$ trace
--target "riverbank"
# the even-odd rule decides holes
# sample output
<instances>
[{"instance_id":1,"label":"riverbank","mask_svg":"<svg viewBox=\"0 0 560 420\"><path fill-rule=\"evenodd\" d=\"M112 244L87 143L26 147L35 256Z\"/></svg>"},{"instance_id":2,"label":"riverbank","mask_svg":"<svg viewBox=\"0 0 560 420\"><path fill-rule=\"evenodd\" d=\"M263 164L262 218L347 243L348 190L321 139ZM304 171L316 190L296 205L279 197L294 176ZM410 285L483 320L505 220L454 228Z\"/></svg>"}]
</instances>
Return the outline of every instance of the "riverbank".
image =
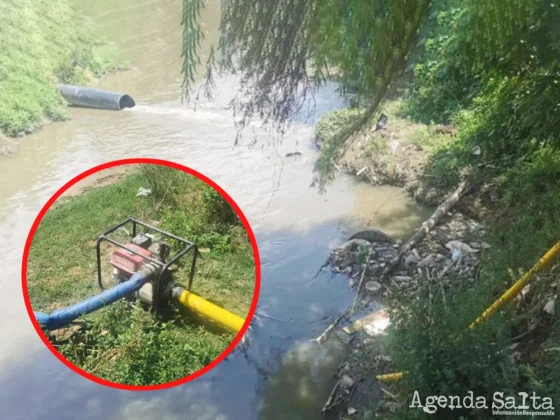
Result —
<instances>
[{"instance_id":1,"label":"riverbank","mask_svg":"<svg viewBox=\"0 0 560 420\"><path fill-rule=\"evenodd\" d=\"M402 100L387 101L381 112L387 116L387 126L376 131L374 123L367 127L351 141L340 161L340 168L345 172L373 185L388 185L404 188L416 201L429 206L436 206L444 199L458 179L455 173L433 168L434 160L452 146L457 128L444 125L428 125L412 121L406 117L402 109ZM356 110L342 108L326 115L317 123L316 136L319 143L328 142L356 114ZM487 201L491 200L489 190L484 194L468 194L458 204L458 208L464 213L476 219L483 218L487 209Z\"/></svg>"},{"instance_id":2,"label":"riverbank","mask_svg":"<svg viewBox=\"0 0 560 420\"><path fill-rule=\"evenodd\" d=\"M31 133L49 121L66 120L68 116L65 102L58 91L58 83L90 85L107 72L119 70L120 66L114 46L100 37L91 21L80 13L80 5L74 0L56 0L49 2L39 2L28 0L18 1L4 1L0 6L0 94L2 98L0 105L0 136L18 137ZM8 154L12 148L1 145L6 142L0 140L0 153Z\"/></svg>"},{"instance_id":3,"label":"riverbank","mask_svg":"<svg viewBox=\"0 0 560 420\"><path fill-rule=\"evenodd\" d=\"M467 341L450 343L447 337L459 334L495 299L536 262L557 239L558 229L549 223L559 218L550 203L557 202L558 185L552 173L555 155L539 150L517 162L517 173L497 160L487 161L481 148L466 135L473 124L453 126L421 124L406 118L399 101L386 104L381 110L388 118L386 124L376 124L375 120L351 142L338 165L340 169L375 185L394 185L404 188L418 201L437 206L458 186L461 170L469 169L469 188L451 212L447 213L433 231L407 254L386 281L375 284L391 258L380 258L386 250L386 246L364 259L364 249L380 247L375 243L357 244L353 253L341 258L336 252L337 271L346 271L355 286L361 279L383 297L392 322L387 331L363 331L352 338L345 375L360 383L353 392L358 396L345 407L357 410L354 418L369 418L374 415L414 418L424 415L421 409L409 407L414 389L424 398L428 395L463 395L465 389L474 389L486 396L498 389L505 392L533 391L558 398L559 392L551 372L557 372L558 366L551 358L550 349L558 346L558 331L554 309L559 284L554 266L551 271L544 273L511 304L469 335ZM356 110L339 110L326 116L317 125L318 142L323 144L356 114ZM410 372L398 383L378 385L375 375L395 371ZM365 308L373 295L362 290L357 308ZM491 412L467 411L459 413L474 418L489 418ZM457 417L457 412L446 410L449 416ZM537 182L545 189L534 189Z\"/></svg>"},{"instance_id":4,"label":"riverbank","mask_svg":"<svg viewBox=\"0 0 560 420\"><path fill-rule=\"evenodd\" d=\"M95 239L99 234L128 217L134 217L197 243L201 251L193 283L193 292L244 318L247 314L253 297L255 277L253 252L244 228L225 200L207 185L183 172L153 165L145 165L125 175L109 173L111 183L88 184L82 194L66 197L46 214L37 231L30 250L28 269L29 296L34 310L50 312L99 293L96 276ZM69 329L56 330L50 337L51 341L66 358L91 373L111 381L136 385L161 383L184 377L213 361L231 343L232 335L213 328L206 328L197 320L177 314L158 322L149 311L125 301L119 301L111 306L83 317L82 322ZM113 247L102 248L102 269L107 283L111 275L110 258ZM184 284L189 275L190 266L188 257L173 274L177 282ZM152 189L150 196L136 196L140 188Z\"/></svg>"}]
</instances>

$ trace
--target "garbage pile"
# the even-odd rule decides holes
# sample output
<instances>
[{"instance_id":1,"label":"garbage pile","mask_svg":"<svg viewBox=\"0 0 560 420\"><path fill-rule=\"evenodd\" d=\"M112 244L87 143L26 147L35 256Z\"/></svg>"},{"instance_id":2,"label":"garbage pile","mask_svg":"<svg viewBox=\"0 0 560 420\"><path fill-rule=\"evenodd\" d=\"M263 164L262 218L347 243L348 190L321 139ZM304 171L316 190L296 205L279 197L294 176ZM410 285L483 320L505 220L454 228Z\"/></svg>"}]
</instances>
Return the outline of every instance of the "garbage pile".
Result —
<instances>
[{"instance_id":1,"label":"garbage pile","mask_svg":"<svg viewBox=\"0 0 560 420\"><path fill-rule=\"evenodd\" d=\"M421 277L436 278L441 281L475 281L479 273L479 257L490 245L480 240L484 232L481 224L460 213L455 213L444 220L427 235L418 245L402 256L399 263L387 278L388 282L379 283L385 268L397 256L403 241L380 238L375 230L363 231L356 234L349 240L333 251L329 258L328 262L333 272L347 274L350 288L354 288L363 281L363 290L373 294L378 292L384 287L407 287L416 285ZM380 239L371 241L364 237Z\"/></svg>"}]
</instances>

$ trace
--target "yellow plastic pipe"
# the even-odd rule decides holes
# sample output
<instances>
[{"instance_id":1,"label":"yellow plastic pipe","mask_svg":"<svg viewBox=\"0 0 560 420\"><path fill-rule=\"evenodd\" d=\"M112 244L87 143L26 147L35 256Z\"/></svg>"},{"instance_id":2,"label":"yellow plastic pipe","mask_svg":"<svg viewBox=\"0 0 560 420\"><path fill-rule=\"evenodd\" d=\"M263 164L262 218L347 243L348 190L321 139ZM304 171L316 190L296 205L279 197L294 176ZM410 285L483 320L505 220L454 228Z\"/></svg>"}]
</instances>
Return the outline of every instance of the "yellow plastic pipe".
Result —
<instances>
[{"instance_id":1,"label":"yellow plastic pipe","mask_svg":"<svg viewBox=\"0 0 560 420\"><path fill-rule=\"evenodd\" d=\"M381 382L388 382L397 381L403 378L405 373L406 372L395 372L397 373L393 373L381 374L376 376L377 380Z\"/></svg>"},{"instance_id":2,"label":"yellow plastic pipe","mask_svg":"<svg viewBox=\"0 0 560 420\"><path fill-rule=\"evenodd\" d=\"M485 320L496 310L516 297L521 291L530 281L533 276L537 273L548 267L560 253L560 240L553 247L549 249L545 255L528 271L494 302L474 321L469 325L468 330L472 330L479 324ZM381 374L376 377L380 382L397 381L403 378L405 373L403 372L395 372L397 373Z\"/></svg>"},{"instance_id":3,"label":"yellow plastic pipe","mask_svg":"<svg viewBox=\"0 0 560 420\"><path fill-rule=\"evenodd\" d=\"M185 307L213 321L232 332L237 333L242 329L245 319L242 318L208 301L193 293L185 289L177 298L178 302Z\"/></svg>"},{"instance_id":4,"label":"yellow plastic pipe","mask_svg":"<svg viewBox=\"0 0 560 420\"><path fill-rule=\"evenodd\" d=\"M550 265L554 259L560 252L560 240L553 247L549 249L545 255L528 271L493 303L473 322L469 325L468 329L471 330L477 326L480 323L489 317L491 313L510 301L518 295L536 273L541 271Z\"/></svg>"}]
</instances>

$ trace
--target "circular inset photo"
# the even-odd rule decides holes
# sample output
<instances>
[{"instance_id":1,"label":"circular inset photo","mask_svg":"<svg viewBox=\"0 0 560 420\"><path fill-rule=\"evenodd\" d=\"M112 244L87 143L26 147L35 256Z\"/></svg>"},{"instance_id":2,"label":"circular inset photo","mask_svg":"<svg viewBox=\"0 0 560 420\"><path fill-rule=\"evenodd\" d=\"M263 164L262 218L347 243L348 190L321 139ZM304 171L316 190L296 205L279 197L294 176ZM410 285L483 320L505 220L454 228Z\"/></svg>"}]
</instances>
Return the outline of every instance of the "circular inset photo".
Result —
<instances>
[{"instance_id":1,"label":"circular inset photo","mask_svg":"<svg viewBox=\"0 0 560 420\"><path fill-rule=\"evenodd\" d=\"M230 196L212 181L196 171L174 163L152 159L128 159L108 163L91 169L71 180L50 199L37 217L29 234L24 253L22 272L23 291L28 313L39 335L52 352L71 369L96 382L122 389L144 390L167 388L200 376L222 361L244 337L256 307L260 283L260 262L255 238L246 218Z\"/></svg>"}]
</instances>

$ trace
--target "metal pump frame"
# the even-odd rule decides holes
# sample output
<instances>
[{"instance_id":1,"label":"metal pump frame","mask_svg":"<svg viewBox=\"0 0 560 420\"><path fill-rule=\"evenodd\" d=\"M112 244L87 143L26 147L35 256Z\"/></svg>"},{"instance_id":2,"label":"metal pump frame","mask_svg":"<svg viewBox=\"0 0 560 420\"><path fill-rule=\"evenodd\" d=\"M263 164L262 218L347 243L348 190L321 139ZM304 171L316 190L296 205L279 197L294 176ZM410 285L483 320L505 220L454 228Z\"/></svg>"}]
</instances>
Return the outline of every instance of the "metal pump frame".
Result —
<instances>
[{"instance_id":1,"label":"metal pump frame","mask_svg":"<svg viewBox=\"0 0 560 420\"><path fill-rule=\"evenodd\" d=\"M96 244L98 285L103 290L105 289L102 282L101 257L101 243L105 241L110 243L161 267L159 274L153 283L153 297L152 295L153 311L158 315L161 310L160 303L163 290L160 290L162 279L169 274L169 268L181 258L193 249L193 254L187 290L191 291L194 276L195 268L198 252L197 244L150 225L133 218L127 218L127 219L103 232L98 238ZM177 241L186 246L166 264L153 258L144 255L109 237L110 234L130 223L132 224L132 238L136 237L138 224L146 229L144 231L150 230Z\"/></svg>"}]
</instances>

